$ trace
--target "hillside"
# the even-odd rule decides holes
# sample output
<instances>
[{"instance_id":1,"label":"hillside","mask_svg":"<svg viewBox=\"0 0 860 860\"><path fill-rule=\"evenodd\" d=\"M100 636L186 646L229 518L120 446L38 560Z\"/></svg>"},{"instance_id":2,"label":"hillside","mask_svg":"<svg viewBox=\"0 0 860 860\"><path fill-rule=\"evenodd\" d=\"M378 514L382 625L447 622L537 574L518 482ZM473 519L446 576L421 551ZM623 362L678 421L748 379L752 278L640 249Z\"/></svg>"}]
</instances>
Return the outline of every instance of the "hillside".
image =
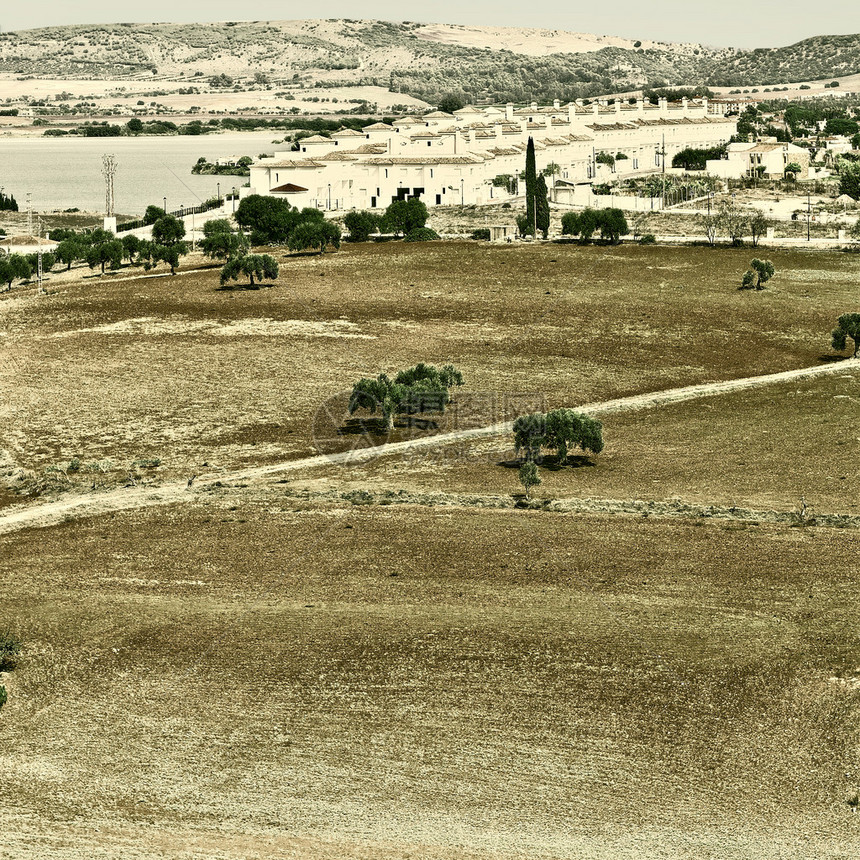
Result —
<instances>
[{"instance_id":1,"label":"hillside","mask_svg":"<svg viewBox=\"0 0 860 860\"><path fill-rule=\"evenodd\" d=\"M748 51L683 44L643 41L549 30L400 23L347 19L268 22L231 22L216 24L124 24L49 28L0 34L0 73L55 78L189 80L205 85L210 77L223 74L232 79L227 86L276 86L307 89L319 86L380 86L432 102L445 92L461 91L468 100L517 101L578 98L654 85L762 85L844 75L860 71L860 36L818 36L785 48Z\"/></svg>"}]
</instances>

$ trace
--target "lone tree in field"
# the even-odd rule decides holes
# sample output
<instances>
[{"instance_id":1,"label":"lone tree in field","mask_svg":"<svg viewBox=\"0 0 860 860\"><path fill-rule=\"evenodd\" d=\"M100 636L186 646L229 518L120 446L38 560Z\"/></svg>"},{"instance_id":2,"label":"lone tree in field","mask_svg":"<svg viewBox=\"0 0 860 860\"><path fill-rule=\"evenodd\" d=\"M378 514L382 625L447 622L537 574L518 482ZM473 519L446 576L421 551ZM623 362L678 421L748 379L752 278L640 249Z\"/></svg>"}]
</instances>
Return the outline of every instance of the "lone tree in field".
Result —
<instances>
[{"instance_id":1,"label":"lone tree in field","mask_svg":"<svg viewBox=\"0 0 860 860\"><path fill-rule=\"evenodd\" d=\"M396 374L394 380L383 373L375 378L363 378L354 384L347 411L352 415L359 409L366 409L372 414L380 412L388 430L393 429L395 416L399 413L430 412L443 412L450 399L450 388L464 384L462 374L452 365L446 365L441 368L421 363Z\"/></svg>"},{"instance_id":2,"label":"lone tree in field","mask_svg":"<svg viewBox=\"0 0 860 860\"><path fill-rule=\"evenodd\" d=\"M223 287L228 280L237 280L242 275L248 276L251 287L255 285L255 275L259 283L266 279L273 280L278 277L279 267L277 261L270 255L255 255L242 254L229 259L221 270L220 282Z\"/></svg>"},{"instance_id":3,"label":"lone tree in field","mask_svg":"<svg viewBox=\"0 0 860 860\"><path fill-rule=\"evenodd\" d=\"M771 261L755 258L750 263L750 268L744 273L740 289L744 290L748 289L763 290L765 283L771 279L775 273L775 269Z\"/></svg>"},{"instance_id":4,"label":"lone tree in field","mask_svg":"<svg viewBox=\"0 0 860 860\"><path fill-rule=\"evenodd\" d=\"M857 358L860 351L860 313L848 313L840 316L837 321L837 326L832 332L832 347L836 350L841 351L846 348L847 338L851 338L854 343L853 357Z\"/></svg>"},{"instance_id":5,"label":"lone tree in field","mask_svg":"<svg viewBox=\"0 0 860 860\"><path fill-rule=\"evenodd\" d=\"M569 449L576 447L595 454L600 453L604 447L601 422L570 409L561 408L547 413L536 413L520 416L514 423L513 428L515 447L517 454L523 453L526 461L537 461L541 459L541 448L546 447L555 451L558 465L564 465L567 460Z\"/></svg>"},{"instance_id":6,"label":"lone tree in field","mask_svg":"<svg viewBox=\"0 0 860 860\"><path fill-rule=\"evenodd\" d=\"M526 150L525 183L526 204L525 235L535 235L537 179L534 138L529 137Z\"/></svg>"},{"instance_id":7,"label":"lone tree in field","mask_svg":"<svg viewBox=\"0 0 860 860\"><path fill-rule=\"evenodd\" d=\"M538 468L535 462L528 460L521 465L518 472L518 477L526 492L526 499L530 498L531 488L542 483Z\"/></svg>"},{"instance_id":8,"label":"lone tree in field","mask_svg":"<svg viewBox=\"0 0 860 860\"><path fill-rule=\"evenodd\" d=\"M407 397L408 386L396 383L385 374L381 374L376 378L363 378L354 384L347 411L352 415L360 408L367 409L372 415L379 411L388 430L394 429L394 416L400 409Z\"/></svg>"}]
</instances>

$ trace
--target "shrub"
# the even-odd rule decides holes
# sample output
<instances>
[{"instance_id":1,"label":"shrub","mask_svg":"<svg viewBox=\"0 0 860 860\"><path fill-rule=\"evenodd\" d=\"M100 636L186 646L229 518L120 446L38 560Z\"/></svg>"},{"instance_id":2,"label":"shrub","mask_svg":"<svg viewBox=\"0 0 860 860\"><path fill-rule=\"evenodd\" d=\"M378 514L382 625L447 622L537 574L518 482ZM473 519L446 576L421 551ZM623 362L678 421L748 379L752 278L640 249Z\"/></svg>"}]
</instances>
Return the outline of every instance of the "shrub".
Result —
<instances>
[{"instance_id":1,"label":"shrub","mask_svg":"<svg viewBox=\"0 0 860 860\"><path fill-rule=\"evenodd\" d=\"M656 243L656 239L654 234L649 233L642 236L639 240L639 245L651 245Z\"/></svg>"},{"instance_id":2,"label":"shrub","mask_svg":"<svg viewBox=\"0 0 860 860\"><path fill-rule=\"evenodd\" d=\"M8 699L8 695L5 686L0 685L0 710L5 705Z\"/></svg>"},{"instance_id":3,"label":"shrub","mask_svg":"<svg viewBox=\"0 0 860 860\"><path fill-rule=\"evenodd\" d=\"M0 632L0 671L7 671L13 668L17 665L17 659L22 647L21 641L15 636L8 631Z\"/></svg>"},{"instance_id":4,"label":"shrub","mask_svg":"<svg viewBox=\"0 0 860 860\"><path fill-rule=\"evenodd\" d=\"M473 240L486 241L490 241L491 234L489 228L479 228L472 231L471 237Z\"/></svg>"},{"instance_id":5,"label":"shrub","mask_svg":"<svg viewBox=\"0 0 860 860\"><path fill-rule=\"evenodd\" d=\"M439 235L430 228L420 227L413 229L407 233L404 239L405 242L420 242L436 240L440 239Z\"/></svg>"}]
</instances>

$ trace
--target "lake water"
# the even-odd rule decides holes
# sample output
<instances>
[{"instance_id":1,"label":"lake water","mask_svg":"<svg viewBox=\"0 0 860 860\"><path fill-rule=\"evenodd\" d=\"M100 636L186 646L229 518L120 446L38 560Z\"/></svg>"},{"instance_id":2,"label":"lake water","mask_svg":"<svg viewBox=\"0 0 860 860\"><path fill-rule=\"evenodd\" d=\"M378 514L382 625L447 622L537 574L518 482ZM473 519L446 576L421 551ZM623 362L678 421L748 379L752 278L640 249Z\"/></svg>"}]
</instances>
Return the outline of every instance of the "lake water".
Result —
<instances>
[{"instance_id":1,"label":"lake water","mask_svg":"<svg viewBox=\"0 0 860 860\"><path fill-rule=\"evenodd\" d=\"M168 209L195 205L216 194L219 181L222 195L246 182L248 177L230 176L193 176L191 169L200 156L211 160L231 156L271 154L276 147L271 141L279 138L277 130L271 131L194 136L119 138L0 138L0 186L13 195L23 211L27 192L31 192L34 211L74 208L103 213L105 204L104 180L102 174L102 155L116 155L115 212L127 215L140 215L150 203L161 206L166 196Z\"/></svg>"}]
</instances>

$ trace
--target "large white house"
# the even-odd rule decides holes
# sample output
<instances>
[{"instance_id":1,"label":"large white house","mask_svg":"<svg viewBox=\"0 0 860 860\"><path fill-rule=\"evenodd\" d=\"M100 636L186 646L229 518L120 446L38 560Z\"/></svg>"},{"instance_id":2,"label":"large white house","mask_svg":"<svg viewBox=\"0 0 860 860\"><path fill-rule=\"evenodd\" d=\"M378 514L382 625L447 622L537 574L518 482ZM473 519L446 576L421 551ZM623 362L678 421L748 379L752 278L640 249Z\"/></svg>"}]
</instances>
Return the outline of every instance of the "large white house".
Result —
<instances>
[{"instance_id":1,"label":"large white house","mask_svg":"<svg viewBox=\"0 0 860 860\"><path fill-rule=\"evenodd\" d=\"M538 171L553 163L558 166L557 178L571 182L601 182L619 175L634 175L663 168L677 152L688 147L707 148L727 142L736 130L736 119L724 115L722 106L712 106L704 99L652 105L640 99L634 103L555 104L548 106L465 107L452 114L435 111L420 117L405 117L389 125L377 122L358 131L343 129L330 137L314 136L300 140L298 151L280 151L251 165L249 193L282 197L295 206L330 210L385 207L394 200L418 197L429 207L449 204L483 204L512 197L498 177L516 176L523 171L528 138L534 139ZM617 159L612 166L600 157L603 153Z\"/></svg>"}]
</instances>

